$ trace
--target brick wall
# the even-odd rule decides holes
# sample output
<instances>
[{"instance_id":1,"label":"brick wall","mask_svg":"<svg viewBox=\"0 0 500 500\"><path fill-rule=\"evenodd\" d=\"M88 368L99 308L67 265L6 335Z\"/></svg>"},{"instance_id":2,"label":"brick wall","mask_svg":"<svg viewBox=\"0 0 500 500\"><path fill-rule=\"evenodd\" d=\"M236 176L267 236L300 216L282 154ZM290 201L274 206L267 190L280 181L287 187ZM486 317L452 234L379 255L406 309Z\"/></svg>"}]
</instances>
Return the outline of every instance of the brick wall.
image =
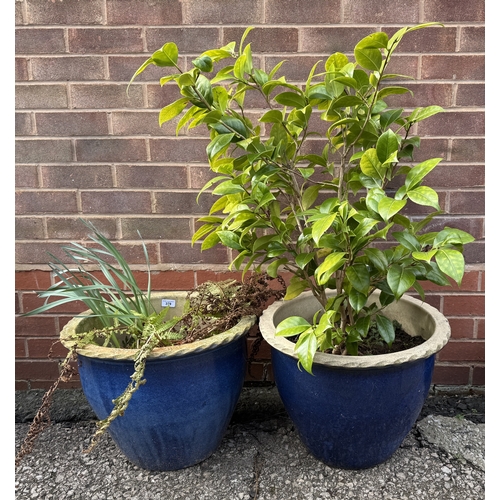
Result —
<instances>
[{"instance_id":1,"label":"brick wall","mask_svg":"<svg viewBox=\"0 0 500 500\"><path fill-rule=\"evenodd\" d=\"M118 245L141 276L145 268L137 230L146 241L154 271L155 289L185 290L208 279L223 279L228 260L227 250L219 247L203 253L189 244L198 217L210 203L209 193L196 205L196 192L210 176L203 152L208 140L197 130L176 136L172 126L157 127L158 111L169 102L170 86L160 89L157 82L161 73L155 68L140 75L126 96L127 81L149 54L170 40L178 44L183 64L202 51L238 39L248 24L257 27L249 36L255 56L266 68L285 58L288 80L301 81L307 76L311 63L336 51L349 51L357 40L375 30L394 31L402 25L433 21L444 22L445 28L415 32L405 40L393 61L393 72L413 75L416 80L407 84L417 93L412 101L406 96L390 104L405 106L439 104L447 110L420 127L422 157L443 156L444 160L428 180L437 190L446 213L437 224L457 226L475 235L476 241L466 247L467 272L461 289L429 289L428 300L450 318L453 338L439 355L433 382L438 384L480 386L484 384L484 79L484 1L427 0L374 2L370 0L261 0L233 1L160 0L153 2L134 0L16 0L16 341L16 389L48 388L59 372L57 361L65 352L55 344L52 359L46 356L60 329L75 311L70 309L30 318L17 316L40 303L34 291L46 289L51 282L47 252L60 256L60 244L85 238L86 230L77 218L89 219ZM268 348L262 345L249 368L248 381L273 380ZM253 331L248 343L251 349L258 332Z\"/></svg>"}]
</instances>

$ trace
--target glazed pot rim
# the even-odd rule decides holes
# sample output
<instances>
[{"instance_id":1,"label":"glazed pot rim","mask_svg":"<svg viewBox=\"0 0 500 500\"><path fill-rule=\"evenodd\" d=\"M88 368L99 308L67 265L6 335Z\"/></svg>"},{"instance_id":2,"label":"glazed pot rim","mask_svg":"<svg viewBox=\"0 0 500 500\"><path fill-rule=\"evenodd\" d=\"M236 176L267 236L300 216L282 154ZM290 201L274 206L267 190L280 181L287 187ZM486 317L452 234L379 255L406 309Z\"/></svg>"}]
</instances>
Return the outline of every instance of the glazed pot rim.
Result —
<instances>
[{"instance_id":1,"label":"glazed pot rim","mask_svg":"<svg viewBox=\"0 0 500 500\"><path fill-rule=\"evenodd\" d=\"M194 354L219 347L245 335L257 321L256 315L249 315L241 318L237 324L228 330L207 338L184 344L156 348L148 355L148 359L161 359L169 357L177 357L190 354ZM92 358L122 361L134 361L139 349L108 347L99 346L95 344L89 344L81 348L78 348L76 352L80 355ZM71 319L63 328L60 333L60 341L67 349L71 349L75 345L74 334L80 323L91 316L91 311L87 310ZM185 297L188 293L179 291L171 292L155 292L151 294L152 298L162 296L169 293L169 297Z\"/></svg>"},{"instance_id":2,"label":"glazed pot rim","mask_svg":"<svg viewBox=\"0 0 500 500\"><path fill-rule=\"evenodd\" d=\"M419 310L433 331L428 332L429 338L420 345L406 350L387 354L360 356L345 356L319 352L315 353L314 364L341 368L355 368L362 369L379 368L406 363L428 358L442 349L449 340L451 333L449 322L443 314L433 307L408 295L403 295L401 299L387 307L384 311L392 319L399 319L396 312L402 307L407 306L414 310ZM272 347L283 353L298 359L294 351L295 344L286 338L275 335L275 326L274 317L283 305L294 301L315 300L311 292L304 292L298 297L289 301L279 300L270 305L263 313L259 320L259 327L263 337ZM408 331L412 328L403 325L404 329ZM378 296L377 290L373 295ZM327 295L334 295L333 291Z\"/></svg>"}]
</instances>

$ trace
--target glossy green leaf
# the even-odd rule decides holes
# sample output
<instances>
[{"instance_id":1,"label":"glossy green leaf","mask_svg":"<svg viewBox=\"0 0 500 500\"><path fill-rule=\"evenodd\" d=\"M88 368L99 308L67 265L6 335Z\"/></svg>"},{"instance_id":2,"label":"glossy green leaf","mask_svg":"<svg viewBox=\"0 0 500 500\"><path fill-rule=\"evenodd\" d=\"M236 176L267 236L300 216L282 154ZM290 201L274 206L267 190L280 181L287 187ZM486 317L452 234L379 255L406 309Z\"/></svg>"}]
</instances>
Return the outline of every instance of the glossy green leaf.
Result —
<instances>
[{"instance_id":1,"label":"glossy green leaf","mask_svg":"<svg viewBox=\"0 0 500 500\"><path fill-rule=\"evenodd\" d=\"M219 153L233 140L234 134L225 134L217 135L207 146L206 150L208 158L211 160ZM227 192L221 192L219 189L218 194L227 194Z\"/></svg>"},{"instance_id":2,"label":"glossy green leaf","mask_svg":"<svg viewBox=\"0 0 500 500\"><path fill-rule=\"evenodd\" d=\"M397 264L394 264L389 268L387 276L387 282L392 292L398 300L407 290L411 288L416 279L414 274L410 271Z\"/></svg>"},{"instance_id":3,"label":"glossy green leaf","mask_svg":"<svg viewBox=\"0 0 500 500\"><path fill-rule=\"evenodd\" d=\"M407 176L405 180L405 185L408 191L418 186L427 174L431 172L442 160L442 158L434 158L425 161L417 165L411 169Z\"/></svg>"},{"instance_id":4,"label":"glossy green leaf","mask_svg":"<svg viewBox=\"0 0 500 500\"><path fill-rule=\"evenodd\" d=\"M299 360L300 364L308 373L312 375L312 369L314 356L317 350L318 344L316 335L313 329L309 329L302 333L296 343L294 351L296 353Z\"/></svg>"},{"instance_id":5,"label":"glossy green leaf","mask_svg":"<svg viewBox=\"0 0 500 500\"><path fill-rule=\"evenodd\" d=\"M264 123L281 123L283 120L283 115L281 111L275 110L269 110L260 117L259 121L263 122Z\"/></svg>"},{"instance_id":6,"label":"glossy green leaf","mask_svg":"<svg viewBox=\"0 0 500 500\"><path fill-rule=\"evenodd\" d=\"M377 141L376 147L376 151L378 159L382 164L394 154L398 150L399 146L399 142L397 136L393 131L389 129L381 135Z\"/></svg>"},{"instance_id":7,"label":"glossy green leaf","mask_svg":"<svg viewBox=\"0 0 500 500\"><path fill-rule=\"evenodd\" d=\"M290 106L296 108L304 108L306 105L306 100L300 95L294 92L283 92L276 95L274 99L280 104L287 106Z\"/></svg>"},{"instance_id":8,"label":"glossy green leaf","mask_svg":"<svg viewBox=\"0 0 500 500\"><path fill-rule=\"evenodd\" d=\"M180 114L184 109L189 101L189 98L185 97L177 100L161 109L159 116L159 125L161 126L162 124L171 120Z\"/></svg>"},{"instance_id":9,"label":"glossy green leaf","mask_svg":"<svg viewBox=\"0 0 500 500\"><path fill-rule=\"evenodd\" d=\"M378 49L358 49L360 48L354 50L354 55L357 63L362 67L369 70L374 71L379 71L381 67L382 63L382 55Z\"/></svg>"},{"instance_id":10,"label":"glossy green leaf","mask_svg":"<svg viewBox=\"0 0 500 500\"><path fill-rule=\"evenodd\" d=\"M285 337L298 335L306 330L311 327L311 324L305 319L299 316L291 316L280 322L276 327L275 336L283 336Z\"/></svg>"},{"instance_id":11,"label":"glossy green leaf","mask_svg":"<svg viewBox=\"0 0 500 500\"><path fill-rule=\"evenodd\" d=\"M410 233L406 232L393 232L392 234L397 241L407 249L413 252L419 252L421 249L421 244L415 236Z\"/></svg>"},{"instance_id":12,"label":"glossy green leaf","mask_svg":"<svg viewBox=\"0 0 500 500\"><path fill-rule=\"evenodd\" d=\"M334 272L342 267L345 261L345 254L342 252L334 252L329 254L316 270L315 273L315 277L318 284L323 285L327 283Z\"/></svg>"},{"instance_id":13,"label":"glossy green leaf","mask_svg":"<svg viewBox=\"0 0 500 500\"><path fill-rule=\"evenodd\" d=\"M276 278L278 273L279 267L287 263L289 259L285 258L281 258L273 262L268 266L266 270L268 275L274 278Z\"/></svg>"},{"instance_id":14,"label":"glossy green leaf","mask_svg":"<svg viewBox=\"0 0 500 500\"><path fill-rule=\"evenodd\" d=\"M354 289L363 294L367 295L369 290L370 284L370 275L369 270L367 266L363 264L353 264L345 269L346 276Z\"/></svg>"},{"instance_id":15,"label":"glossy green leaf","mask_svg":"<svg viewBox=\"0 0 500 500\"><path fill-rule=\"evenodd\" d=\"M463 254L457 250L444 248L437 251L435 257L436 263L441 271L448 276L455 280L458 285L460 285L464 274L465 264Z\"/></svg>"},{"instance_id":16,"label":"glossy green leaf","mask_svg":"<svg viewBox=\"0 0 500 500\"><path fill-rule=\"evenodd\" d=\"M366 248L364 251L365 255L369 258L370 262L374 265L377 270L381 272L385 272L389 265L387 258L384 252L379 249L375 248Z\"/></svg>"},{"instance_id":17,"label":"glossy green leaf","mask_svg":"<svg viewBox=\"0 0 500 500\"><path fill-rule=\"evenodd\" d=\"M331 226L335 220L337 214L335 213L324 216L320 219L315 222L312 226L312 237L316 244L318 244L318 242L321 237Z\"/></svg>"},{"instance_id":18,"label":"glossy green leaf","mask_svg":"<svg viewBox=\"0 0 500 500\"><path fill-rule=\"evenodd\" d=\"M292 281L288 286L286 290L286 293L284 297L284 300L290 300L298 296L305 290L309 287L306 281L299 280L301 281Z\"/></svg>"},{"instance_id":19,"label":"glossy green leaf","mask_svg":"<svg viewBox=\"0 0 500 500\"><path fill-rule=\"evenodd\" d=\"M406 200L395 200L389 197L385 197L380 200L378 207L378 212L381 216L386 222L392 217L400 211L406 204Z\"/></svg>"},{"instance_id":20,"label":"glossy green leaf","mask_svg":"<svg viewBox=\"0 0 500 500\"><path fill-rule=\"evenodd\" d=\"M367 296L364 294L355 289L351 289L349 293L349 303L356 313L360 312L365 305L367 301Z\"/></svg>"},{"instance_id":21,"label":"glossy green leaf","mask_svg":"<svg viewBox=\"0 0 500 500\"><path fill-rule=\"evenodd\" d=\"M392 344L395 338L395 333L394 326L391 320L384 316L379 314L380 315L376 315L376 323L378 331L381 336L386 343L390 345Z\"/></svg>"},{"instance_id":22,"label":"glossy green leaf","mask_svg":"<svg viewBox=\"0 0 500 500\"><path fill-rule=\"evenodd\" d=\"M434 208L439 211L440 210L439 199L438 194L431 188L427 186L420 186L416 188L408 191L407 194L408 198L415 203L425 206L430 206Z\"/></svg>"},{"instance_id":23,"label":"glossy green leaf","mask_svg":"<svg viewBox=\"0 0 500 500\"><path fill-rule=\"evenodd\" d=\"M192 64L197 68L204 72L211 72L213 69L213 62L212 58L207 55L203 55L199 57L192 61Z\"/></svg>"},{"instance_id":24,"label":"glossy green leaf","mask_svg":"<svg viewBox=\"0 0 500 500\"><path fill-rule=\"evenodd\" d=\"M376 150L370 147L363 155L360 162L361 171L367 176L375 179L376 182L381 182L384 177L384 168L380 161Z\"/></svg>"},{"instance_id":25,"label":"glossy green leaf","mask_svg":"<svg viewBox=\"0 0 500 500\"><path fill-rule=\"evenodd\" d=\"M218 235L221 242L224 246L237 250L244 250L240 243L237 235L231 231L218 231Z\"/></svg>"}]
</instances>

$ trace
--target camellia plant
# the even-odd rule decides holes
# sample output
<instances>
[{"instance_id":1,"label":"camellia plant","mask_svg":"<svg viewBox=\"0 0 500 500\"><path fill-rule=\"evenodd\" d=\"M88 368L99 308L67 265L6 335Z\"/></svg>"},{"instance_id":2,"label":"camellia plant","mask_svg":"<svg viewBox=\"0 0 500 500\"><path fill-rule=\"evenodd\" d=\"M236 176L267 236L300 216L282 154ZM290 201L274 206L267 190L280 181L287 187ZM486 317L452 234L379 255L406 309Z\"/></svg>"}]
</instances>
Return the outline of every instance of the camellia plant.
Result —
<instances>
[{"instance_id":1,"label":"camellia plant","mask_svg":"<svg viewBox=\"0 0 500 500\"><path fill-rule=\"evenodd\" d=\"M250 43L244 44L251 27L244 32L237 52L235 42L204 52L193 60L187 72L179 65L177 45L171 41L152 54L138 69L130 82L150 65L174 69L160 80L161 85L177 83L180 97L159 111L159 125L177 119L177 130L206 126L211 136L205 152L214 175L200 192L210 189L217 198L191 241L202 240L202 250L221 244L236 251L231 266L244 272L265 267L272 277L283 270L293 274L284 300L292 299L310 289L323 308L311 320L293 315L278 325L276 335L295 337L298 362L310 373L315 352L322 351L356 355L360 344L373 329L390 346L395 338L395 325L381 313L382 309L410 290L425 298L421 280L450 286L449 278L460 284L465 270L463 246L474 238L464 231L448 227L438 231L424 231L430 222L442 212L436 191L424 183L425 177L439 165L441 157L414 163L413 154L421 139L411 133L414 125L443 111L440 106L417 107L409 111L388 106L391 96L410 93L408 88L390 83L407 77L386 71L392 56L405 34L440 23L428 23L400 29L391 36L383 32L374 32L354 45L353 57L337 52L313 65L304 84L291 84L280 74L284 60L268 71L254 65ZM244 101L249 91L260 95L264 108L256 120L254 103L250 114ZM411 203L426 207L427 216L409 217L407 209ZM379 303L371 303L368 298L376 289L380 290Z\"/></svg>"}]
</instances>

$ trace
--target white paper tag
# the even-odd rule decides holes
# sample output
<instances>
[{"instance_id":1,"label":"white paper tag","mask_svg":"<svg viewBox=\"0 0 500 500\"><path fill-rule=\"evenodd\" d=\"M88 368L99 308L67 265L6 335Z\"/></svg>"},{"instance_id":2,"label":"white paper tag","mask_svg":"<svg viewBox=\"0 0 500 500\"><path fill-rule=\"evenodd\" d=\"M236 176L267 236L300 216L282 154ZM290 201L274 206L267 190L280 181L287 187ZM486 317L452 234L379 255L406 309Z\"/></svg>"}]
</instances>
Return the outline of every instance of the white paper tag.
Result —
<instances>
[{"instance_id":1,"label":"white paper tag","mask_svg":"<svg viewBox=\"0 0 500 500\"><path fill-rule=\"evenodd\" d=\"M172 308L176 306L176 300L174 299L162 299L162 307L170 307Z\"/></svg>"}]
</instances>

